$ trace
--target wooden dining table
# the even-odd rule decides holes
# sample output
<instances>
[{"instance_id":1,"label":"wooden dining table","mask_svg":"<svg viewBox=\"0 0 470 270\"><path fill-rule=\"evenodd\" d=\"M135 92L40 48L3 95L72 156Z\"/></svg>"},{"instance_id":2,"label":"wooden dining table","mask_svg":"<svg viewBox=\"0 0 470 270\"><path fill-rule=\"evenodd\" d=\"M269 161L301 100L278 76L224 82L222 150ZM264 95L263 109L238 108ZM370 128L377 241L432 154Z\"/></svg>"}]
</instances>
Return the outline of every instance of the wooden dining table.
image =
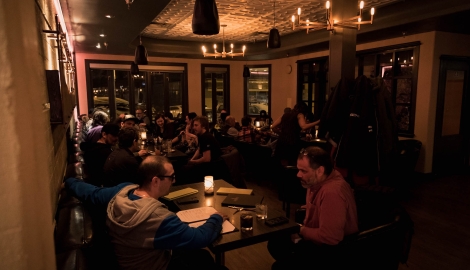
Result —
<instances>
[{"instance_id":1,"label":"wooden dining table","mask_svg":"<svg viewBox=\"0 0 470 270\"><path fill-rule=\"evenodd\" d=\"M191 196L197 196L199 201L196 203L177 205L176 201L167 201L161 198L161 201L167 205L171 211L177 212L177 211L190 209L207 206L211 206L221 213L228 216L229 220L238 230L226 234L222 234L212 243L208 247L211 252L215 255L216 263L220 265L225 265L225 252L266 241L282 235L288 235L299 232L300 228L298 224L291 220L287 223L272 227L266 225L264 220L254 218L253 223L253 230L249 231L244 231L240 230L240 213L235 209L220 205L227 195L217 195L217 190L221 187L235 187L223 180L214 180L214 195L205 195L203 182L177 186L173 186L170 191L174 191L188 187L199 190L197 194ZM271 218L285 215L280 205L268 205L268 219Z\"/></svg>"}]
</instances>

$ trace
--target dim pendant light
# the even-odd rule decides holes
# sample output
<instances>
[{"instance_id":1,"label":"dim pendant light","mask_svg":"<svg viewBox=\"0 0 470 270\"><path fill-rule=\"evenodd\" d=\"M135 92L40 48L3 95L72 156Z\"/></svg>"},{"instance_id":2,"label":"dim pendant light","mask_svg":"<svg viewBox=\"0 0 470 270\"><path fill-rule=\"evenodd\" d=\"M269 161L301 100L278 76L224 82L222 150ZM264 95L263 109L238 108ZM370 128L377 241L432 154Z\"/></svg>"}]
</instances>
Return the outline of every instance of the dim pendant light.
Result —
<instances>
[{"instance_id":1,"label":"dim pendant light","mask_svg":"<svg viewBox=\"0 0 470 270\"><path fill-rule=\"evenodd\" d=\"M250 77L250 71L248 67L249 66L244 66L243 73L243 77L245 78Z\"/></svg>"},{"instance_id":2,"label":"dim pendant light","mask_svg":"<svg viewBox=\"0 0 470 270\"><path fill-rule=\"evenodd\" d=\"M136 47L135 54L135 64L140 65L148 65L148 56L146 48L142 45L142 42L140 37L140 44Z\"/></svg>"},{"instance_id":3,"label":"dim pendant light","mask_svg":"<svg viewBox=\"0 0 470 270\"><path fill-rule=\"evenodd\" d=\"M140 72L138 66L135 62L132 62L131 65L130 69L131 75L139 75Z\"/></svg>"},{"instance_id":4,"label":"dim pendant light","mask_svg":"<svg viewBox=\"0 0 470 270\"><path fill-rule=\"evenodd\" d=\"M281 42L280 35L278 29L275 28L275 16L276 18L275 11L275 1L274 3L274 25L272 29L270 30L267 43L267 48L273 49L274 48L280 48L281 46Z\"/></svg>"},{"instance_id":5,"label":"dim pendant light","mask_svg":"<svg viewBox=\"0 0 470 270\"><path fill-rule=\"evenodd\" d=\"M192 24L192 30L194 34L199 35L214 35L219 34L220 29L220 25L218 12L215 0L196 0L193 13Z\"/></svg>"}]
</instances>

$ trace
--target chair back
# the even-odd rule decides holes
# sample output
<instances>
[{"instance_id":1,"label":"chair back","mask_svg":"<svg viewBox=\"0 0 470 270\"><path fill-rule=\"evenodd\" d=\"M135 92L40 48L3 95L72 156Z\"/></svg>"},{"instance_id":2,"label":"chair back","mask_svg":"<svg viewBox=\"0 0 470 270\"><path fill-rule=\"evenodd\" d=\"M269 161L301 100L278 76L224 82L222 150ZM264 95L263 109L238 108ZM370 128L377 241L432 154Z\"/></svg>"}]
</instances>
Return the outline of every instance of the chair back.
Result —
<instances>
[{"instance_id":1,"label":"chair back","mask_svg":"<svg viewBox=\"0 0 470 270\"><path fill-rule=\"evenodd\" d=\"M302 187L299 179L297 176L298 170L296 166L282 166L282 173L278 185L278 192L279 198L283 204L283 208L286 212L286 217L290 218L290 204L292 203L305 205L306 201L306 189Z\"/></svg>"}]
</instances>

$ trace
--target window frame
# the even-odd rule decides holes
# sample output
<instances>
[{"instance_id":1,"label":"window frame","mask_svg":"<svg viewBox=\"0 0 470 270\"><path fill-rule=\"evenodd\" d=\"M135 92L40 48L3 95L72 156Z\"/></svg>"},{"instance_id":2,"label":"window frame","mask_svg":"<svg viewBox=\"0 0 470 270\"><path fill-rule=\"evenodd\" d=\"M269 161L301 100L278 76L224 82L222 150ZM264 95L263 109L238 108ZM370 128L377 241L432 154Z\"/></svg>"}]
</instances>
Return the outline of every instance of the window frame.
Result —
<instances>
[{"instance_id":1,"label":"window frame","mask_svg":"<svg viewBox=\"0 0 470 270\"><path fill-rule=\"evenodd\" d=\"M97 69L106 70L109 75L116 70L125 71L129 72L129 88L133 90L129 95L129 111L132 115L137 108L135 104L134 81L133 77L130 73L130 61L110 60L105 60L85 59L85 67L87 96L88 108L94 108L92 77L91 69ZM188 76L187 72L188 68L186 63L149 62L144 68L154 68L162 67L161 72L168 72L172 70L165 71L164 67L178 67L182 68L182 97L182 103L183 115L188 114ZM110 92L109 100L110 114L110 119L114 122L116 113L115 96L114 90ZM145 91L150 92L150 77L152 70L148 70L142 71L142 67L140 73L145 72L145 79L146 84ZM152 112L152 106L150 98L150 95L147 95L146 110ZM98 64L109 65L109 68L92 68L92 64ZM108 86L114 84L114 79L108 78ZM128 66L128 68L122 68L122 64ZM119 68L112 68L113 65L117 65ZM169 104L169 100L165 100L165 104ZM168 94L165 94L164 98L168 98ZM113 91L114 95L110 93ZM149 115L150 118L153 115ZM168 110L169 112L169 105Z\"/></svg>"},{"instance_id":2,"label":"window frame","mask_svg":"<svg viewBox=\"0 0 470 270\"><path fill-rule=\"evenodd\" d=\"M205 82L206 68L217 68L226 69L224 83L224 109L228 112L230 112L230 65L216 64L201 64L201 101L202 115L207 116L206 108L204 107L205 103ZM217 100L213 98L218 94L214 93L216 94L212 94L212 122L217 122L218 116L217 117L218 112L217 107ZM215 72L208 72L211 73L217 73Z\"/></svg>"},{"instance_id":3,"label":"window frame","mask_svg":"<svg viewBox=\"0 0 470 270\"><path fill-rule=\"evenodd\" d=\"M268 93L267 97L268 115L272 116L271 111L271 96L272 86L271 88L272 80L272 65L270 64L262 64L258 65L246 65L249 69L252 68L268 68ZM248 99L249 95L248 93L249 89L248 86L249 78L251 78L250 74L250 77L244 77L244 103L243 116L247 115L251 117L255 117L259 116L259 112L258 114L249 114L248 112L249 104ZM251 74L251 70L250 73Z\"/></svg>"},{"instance_id":4,"label":"window frame","mask_svg":"<svg viewBox=\"0 0 470 270\"><path fill-rule=\"evenodd\" d=\"M414 137L414 131L416 112L416 101L419 65L419 55L421 42L414 42L410 43L398 44L396 45L383 47L360 51L356 53L358 76L364 74L364 57L367 56L375 55L375 72L376 76L381 75L379 56L385 54L393 53L392 71L392 84L391 99L395 112L396 117L396 110L398 106L409 106L409 126L408 130L399 130L397 126L398 135L402 137ZM413 62L411 75L399 76L397 70L399 66L396 62L397 60L397 53L413 50ZM410 79L412 80L410 96L410 103L397 103L396 99L397 95L397 81L400 79Z\"/></svg>"}]
</instances>

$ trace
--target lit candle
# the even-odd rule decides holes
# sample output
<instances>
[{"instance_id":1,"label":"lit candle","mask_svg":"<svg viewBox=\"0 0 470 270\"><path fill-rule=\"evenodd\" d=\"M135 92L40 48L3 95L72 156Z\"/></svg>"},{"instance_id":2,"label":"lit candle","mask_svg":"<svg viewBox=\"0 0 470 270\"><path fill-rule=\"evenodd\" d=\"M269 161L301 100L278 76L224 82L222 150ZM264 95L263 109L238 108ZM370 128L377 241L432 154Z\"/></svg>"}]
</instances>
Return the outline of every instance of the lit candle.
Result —
<instances>
[{"instance_id":1,"label":"lit candle","mask_svg":"<svg viewBox=\"0 0 470 270\"><path fill-rule=\"evenodd\" d=\"M204 179L204 187L205 187L204 191L206 195L210 195L214 193L214 185L213 176L205 176Z\"/></svg>"},{"instance_id":2,"label":"lit candle","mask_svg":"<svg viewBox=\"0 0 470 270\"><path fill-rule=\"evenodd\" d=\"M295 15L292 15L292 28L294 31L295 27Z\"/></svg>"}]
</instances>

